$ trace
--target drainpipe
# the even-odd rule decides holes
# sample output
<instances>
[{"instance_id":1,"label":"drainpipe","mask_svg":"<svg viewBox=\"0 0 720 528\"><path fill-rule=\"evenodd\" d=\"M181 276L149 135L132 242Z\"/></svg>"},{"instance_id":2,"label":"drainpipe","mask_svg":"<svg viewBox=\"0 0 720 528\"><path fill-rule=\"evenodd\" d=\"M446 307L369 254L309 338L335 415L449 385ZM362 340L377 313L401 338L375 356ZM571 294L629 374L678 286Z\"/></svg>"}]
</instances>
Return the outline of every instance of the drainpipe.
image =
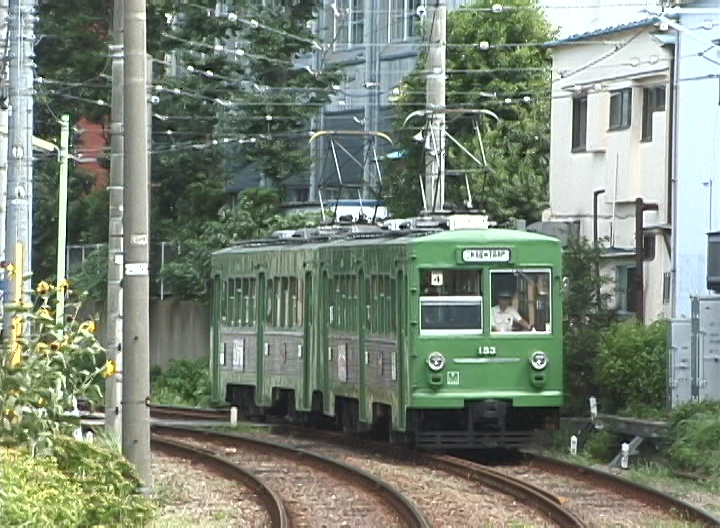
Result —
<instances>
[{"instance_id":1,"label":"drainpipe","mask_svg":"<svg viewBox=\"0 0 720 528\"><path fill-rule=\"evenodd\" d=\"M671 72L672 76L671 87L671 104L670 108L672 119L671 135L669 143L672 149L672 154L670 159L671 177L671 186L670 215L669 222L671 230L671 317L678 317L677 310L677 236L678 202L677 198L678 176L678 153L677 142L679 126L679 92L680 40L678 35L673 52L673 62Z\"/></svg>"},{"instance_id":2,"label":"drainpipe","mask_svg":"<svg viewBox=\"0 0 720 528\"><path fill-rule=\"evenodd\" d=\"M597 250L599 241L598 238L598 200L599 196L605 193L605 189L598 189L593 192L593 247ZM599 280L596 289L596 302L600 305L600 287ZM598 259L595 264L595 273L597 279L600 275L600 264Z\"/></svg>"},{"instance_id":3,"label":"drainpipe","mask_svg":"<svg viewBox=\"0 0 720 528\"><path fill-rule=\"evenodd\" d=\"M636 198L635 229L635 257L636 263L635 272L636 294L636 316L640 322L644 322L645 313L644 278L644 260L643 256L644 250L644 230L643 213L650 210L654 211L658 211L658 204L646 204L642 198Z\"/></svg>"}]
</instances>

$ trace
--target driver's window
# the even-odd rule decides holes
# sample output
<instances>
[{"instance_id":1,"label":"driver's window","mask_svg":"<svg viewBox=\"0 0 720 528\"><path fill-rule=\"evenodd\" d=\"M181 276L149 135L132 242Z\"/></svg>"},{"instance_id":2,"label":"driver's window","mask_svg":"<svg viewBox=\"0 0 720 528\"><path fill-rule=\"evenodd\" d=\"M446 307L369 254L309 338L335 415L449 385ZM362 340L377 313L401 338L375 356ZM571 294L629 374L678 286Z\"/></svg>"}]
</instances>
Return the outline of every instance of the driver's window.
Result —
<instances>
[{"instance_id":1,"label":"driver's window","mask_svg":"<svg viewBox=\"0 0 720 528\"><path fill-rule=\"evenodd\" d=\"M551 332L550 287L550 272L533 270L504 270L491 272L491 331L497 333L534 331L539 332Z\"/></svg>"}]
</instances>

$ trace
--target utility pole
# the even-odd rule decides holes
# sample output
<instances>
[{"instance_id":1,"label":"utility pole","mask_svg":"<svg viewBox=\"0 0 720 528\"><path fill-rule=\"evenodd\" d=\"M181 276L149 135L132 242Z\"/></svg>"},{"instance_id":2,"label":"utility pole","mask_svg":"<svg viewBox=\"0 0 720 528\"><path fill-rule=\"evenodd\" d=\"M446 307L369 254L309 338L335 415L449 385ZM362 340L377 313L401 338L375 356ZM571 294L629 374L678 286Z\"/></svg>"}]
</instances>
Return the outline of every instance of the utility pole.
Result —
<instances>
[{"instance_id":1,"label":"utility pole","mask_svg":"<svg viewBox=\"0 0 720 528\"><path fill-rule=\"evenodd\" d=\"M34 41L34 0L9 0L10 20L10 55L9 92L10 110L8 148L9 154L6 219L6 260L14 262L16 243L22 244L24 257L23 271L30 274L32 257L32 156L34 73L33 53ZM21 298L25 301L31 288L30 278L23 282L23 294ZM16 298L14 282L8 282L8 298ZM5 321L6 336L9 332L9 319L6 314Z\"/></svg>"},{"instance_id":2,"label":"utility pole","mask_svg":"<svg viewBox=\"0 0 720 528\"><path fill-rule=\"evenodd\" d=\"M6 261L6 238L5 234L7 193L8 163L8 70L9 51L3 44L0 48L0 101L0 261ZM0 42L5 43L8 37L10 20L9 19L9 0L0 0ZM3 307L9 298L9 297L0 298L0 318L4 312ZM0 270L4 281L9 279L5 271Z\"/></svg>"},{"instance_id":3,"label":"utility pole","mask_svg":"<svg viewBox=\"0 0 720 528\"><path fill-rule=\"evenodd\" d=\"M124 200L125 222L124 237L123 320L123 398L122 445L123 453L135 467L147 489L152 485L150 458L150 425L148 401L150 388L149 377L149 190L147 99L146 0L124 0L124 164L123 168L125 185Z\"/></svg>"},{"instance_id":4,"label":"utility pole","mask_svg":"<svg viewBox=\"0 0 720 528\"><path fill-rule=\"evenodd\" d=\"M425 206L426 212L443 211L445 196L445 140L446 118L445 114L446 102L446 34L447 8L445 0L436 0L434 8L429 12L427 18L428 22L429 48L427 67L428 71L426 83L426 107L428 115L427 129L425 136Z\"/></svg>"},{"instance_id":5,"label":"utility pole","mask_svg":"<svg viewBox=\"0 0 720 528\"><path fill-rule=\"evenodd\" d=\"M56 319L57 326L63 325L65 316L65 304L66 288L62 285L66 278L66 250L67 228L68 183L69 159L70 116L64 113L61 117L61 129L59 151L59 160L60 164L59 177L58 208L58 227L57 260Z\"/></svg>"},{"instance_id":6,"label":"utility pole","mask_svg":"<svg viewBox=\"0 0 720 528\"><path fill-rule=\"evenodd\" d=\"M108 268L106 318L107 322L105 346L108 360L114 363L118 375L106 377L105 406L105 428L120 441L122 440L122 402L123 296L122 285L124 257L123 252L123 200L124 192L123 159L124 154L123 117L124 102L123 98L124 68L123 52L124 0L115 0L113 15L113 44L109 45L112 59L112 82L111 121L110 125L111 143L109 186L109 215Z\"/></svg>"},{"instance_id":7,"label":"utility pole","mask_svg":"<svg viewBox=\"0 0 720 528\"><path fill-rule=\"evenodd\" d=\"M364 4L360 2L361 9L367 8L365 13L360 13L364 18L365 66L365 86L369 91L365 97L363 126L364 132L369 133L378 130L377 110L378 106L377 98L380 91L379 81L380 77L377 67L376 55L380 52L376 41L380 32L377 22L378 18L375 0L367 0ZM377 193L378 178L373 161L375 138L368 135L364 144L363 183L363 190L361 198L370 198ZM354 25L350 25L348 31L351 31Z\"/></svg>"}]
</instances>

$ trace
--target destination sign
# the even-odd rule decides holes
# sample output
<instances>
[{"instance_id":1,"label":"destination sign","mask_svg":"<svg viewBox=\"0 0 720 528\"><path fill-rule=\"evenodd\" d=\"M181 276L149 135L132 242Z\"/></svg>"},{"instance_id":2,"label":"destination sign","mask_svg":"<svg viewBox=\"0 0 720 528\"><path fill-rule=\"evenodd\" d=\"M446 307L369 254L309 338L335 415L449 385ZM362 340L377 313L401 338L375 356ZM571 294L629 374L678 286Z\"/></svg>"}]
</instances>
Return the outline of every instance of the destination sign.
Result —
<instances>
[{"instance_id":1,"label":"destination sign","mask_svg":"<svg viewBox=\"0 0 720 528\"><path fill-rule=\"evenodd\" d=\"M462 251L462 258L463 262L472 263L503 263L510 262L511 258L511 251L507 248L474 248L472 249L466 249Z\"/></svg>"}]
</instances>

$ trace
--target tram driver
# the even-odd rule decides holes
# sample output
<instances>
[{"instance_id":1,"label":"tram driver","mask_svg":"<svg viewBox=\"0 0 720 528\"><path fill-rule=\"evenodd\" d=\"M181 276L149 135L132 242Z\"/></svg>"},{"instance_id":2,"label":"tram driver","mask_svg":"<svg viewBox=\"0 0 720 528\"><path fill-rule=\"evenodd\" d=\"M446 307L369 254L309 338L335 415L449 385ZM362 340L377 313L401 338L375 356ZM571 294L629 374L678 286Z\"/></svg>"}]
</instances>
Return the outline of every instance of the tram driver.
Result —
<instances>
[{"instance_id":1,"label":"tram driver","mask_svg":"<svg viewBox=\"0 0 720 528\"><path fill-rule=\"evenodd\" d=\"M492 307L492 330L496 332L512 332L515 324L516 324L529 331L533 329L530 324L526 322L516 309L511 305L512 293L505 291L501 291L498 295L498 304Z\"/></svg>"}]
</instances>

